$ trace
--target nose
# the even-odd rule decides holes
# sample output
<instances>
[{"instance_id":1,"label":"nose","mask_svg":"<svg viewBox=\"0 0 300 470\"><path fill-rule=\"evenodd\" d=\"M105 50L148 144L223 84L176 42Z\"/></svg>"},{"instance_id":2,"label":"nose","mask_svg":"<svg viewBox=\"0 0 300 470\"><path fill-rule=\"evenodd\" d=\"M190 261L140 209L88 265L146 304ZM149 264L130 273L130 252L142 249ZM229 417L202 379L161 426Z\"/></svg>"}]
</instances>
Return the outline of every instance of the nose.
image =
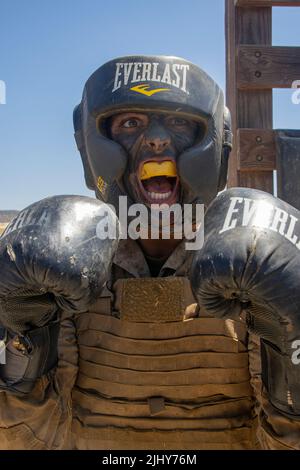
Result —
<instances>
[{"instance_id":1,"label":"nose","mask_svg":"<svg viewBox=\"0 0 300 470\"><path fill-rule=\"evenodd\" d=\"M168 132L162 124L156 122L151 124L147 130L144 136L144 141L146 146L156 153L162 153L171 143L171 138Z\"/></svg>"}]
</instances>

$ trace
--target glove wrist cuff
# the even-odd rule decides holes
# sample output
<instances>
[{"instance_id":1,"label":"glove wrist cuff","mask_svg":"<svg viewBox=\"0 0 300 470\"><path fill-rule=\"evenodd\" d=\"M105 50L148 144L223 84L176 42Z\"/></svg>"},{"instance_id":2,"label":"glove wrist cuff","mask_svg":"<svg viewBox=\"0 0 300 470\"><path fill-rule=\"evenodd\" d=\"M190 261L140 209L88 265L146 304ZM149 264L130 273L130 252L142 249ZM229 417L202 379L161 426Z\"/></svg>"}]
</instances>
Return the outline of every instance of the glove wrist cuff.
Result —
<instances>
[{"instance_id":1,"label":"glove wrist cuff","mask_svg":"<svg viewBox=\"0 0 300 470\"><path fill-rule=\"evenodd\" d=\"M12 392L24 394L30 393L34 386L37 379L48 373L52 369L57 365L57 346L59 331L59 320L55 320L42 327L31 330L25 334L16 336L7 330L5 333L5 345L6 343L5 353L2 352L0 366L0 388L8 390ZM2 333L5 330L1 328ZM4 342L2 339L2 346Z\"/></svg>"},{"instance_id":2,"label":"glove wrist cuff","mask_svg":"<svg viewBox=\"0 0 300 470\"><path fill-rule=\"evenodd\" d=\"M300 365L293 364L292 359L287 353L283 353L275 346L265 340L261 340L262 377L263 384L266 389L271 404L284 415L292 419L300 419Z\"/></svg>"}]
</instances>

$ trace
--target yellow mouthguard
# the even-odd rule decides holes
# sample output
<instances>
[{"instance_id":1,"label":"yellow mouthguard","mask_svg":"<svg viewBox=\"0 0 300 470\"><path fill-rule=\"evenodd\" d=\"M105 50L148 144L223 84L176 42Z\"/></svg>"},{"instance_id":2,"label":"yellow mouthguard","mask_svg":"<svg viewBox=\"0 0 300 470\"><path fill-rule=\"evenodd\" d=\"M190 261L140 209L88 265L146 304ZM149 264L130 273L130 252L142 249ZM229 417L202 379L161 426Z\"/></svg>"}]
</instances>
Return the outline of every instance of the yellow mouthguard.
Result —
<instances>
[{"instance_id":1,"label":"yellow mouthguard","mask_svg":"<svg viewBox=\"0 0 300 470\"><path fill-rule=\"evenodd\" d=\"M153 177L160 176L175 177L177 176L176 167L175 163L171 161L164 161L162 162L148 162L143 165L140 178L141 180L145 180Z\"/></svg>"}]
</instances>

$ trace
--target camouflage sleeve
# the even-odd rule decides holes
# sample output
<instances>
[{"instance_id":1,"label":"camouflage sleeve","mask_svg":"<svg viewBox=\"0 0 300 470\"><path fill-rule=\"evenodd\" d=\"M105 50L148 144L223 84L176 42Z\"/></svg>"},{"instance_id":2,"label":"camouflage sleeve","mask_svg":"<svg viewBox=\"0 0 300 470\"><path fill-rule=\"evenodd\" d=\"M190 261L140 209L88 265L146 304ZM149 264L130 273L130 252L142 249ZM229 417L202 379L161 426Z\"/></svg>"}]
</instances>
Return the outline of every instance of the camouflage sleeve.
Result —
<instances>
[{"instance_id":1,"label":"camouflage sleeve","mask_svg":"<svg viewBox=\"0 0 300 470\"><path fill-rule=\"evenodd\" d=\"M249 368L251 376L251 382L257 401L256 406L256 410L259 417L257 432L257 436L261 448L265 450L300 450L300 420L292 420L285 416L278 410L274 408L268 399L261 380L261 368L260 341L257 336L250 334L248 346L249 354Z\"/></svg>"},{"instance_id":2,"label":"camouflage sleeve","mask_svg":"<svg viewBox=\"0 0 300 470\"><path fill-rule=\"evenodd\" d=\"M37 381L36 385L29 395L21 396L5 391L0 391L0 450L32 450L71 449L71 422L72 418L71 393L76 378L78 357L75 329L73 322L69 317L63 317L60 330L58 352L59 360L57 368Z\"/></svg>"}]
</instances>

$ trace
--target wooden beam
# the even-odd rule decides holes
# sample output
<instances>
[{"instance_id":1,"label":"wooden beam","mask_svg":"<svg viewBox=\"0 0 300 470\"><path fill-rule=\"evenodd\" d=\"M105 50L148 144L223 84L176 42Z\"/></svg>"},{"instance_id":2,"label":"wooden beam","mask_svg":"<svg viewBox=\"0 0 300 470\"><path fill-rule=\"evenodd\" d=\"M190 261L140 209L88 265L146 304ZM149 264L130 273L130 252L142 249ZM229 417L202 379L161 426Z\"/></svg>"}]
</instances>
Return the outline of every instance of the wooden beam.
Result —
<instances>
[{"instance_id":1,"label":"wooden beam","mask_svg":"<svg viewBox=\"0 0 300 470\"><path fill-rule=\"evenodd\" d=\"M236 74L236 8L233 0L226 0L225 7L225 25L226 47L226 102L231 112L233 139L233 146L229 161L228 170L228 186L232 186L234 187L239 185L237 167L236 130L237 132L237 97Z\"/></svg>"},{"instance_id":2,"label":"wooden beam","mask_svg":"<svg viewBox=\"0 0 300 470\"><path fill-rule=\"evenodd\" d=\"M238 169L241 171L273 171L276 167L276 156L275 131L263 129L238 129L237 136Z\"/></svg>"},{"instance_id":3,"label":"wooden beam","mask_svg":"<svg viewBox=\"0 0 300 470\"><path fill-rule=\"evenodd\" d=\"M229 163L229 167L228 186L240 186L251 187L264 190L269 192L273 192L273 172L264 168L263 171L255 170L253 166L251 171L240 171L239 167L240 156L238 156L237 139L236 129L243 128L253 128L272 129L272 90L239 90L236 82L237 68L238 67L236 50L241 45L271 45L272 37L272 7L266 8L267 7L258 8L240 8L235 6L235 0L226 0L226 14L225 18L226 36L226 48L227 56L226 64L227 68L226 72L227 90L227 104L232 114L234 141L233 151Z\"/></svg>"},{"instance_id":4,"label":"wooden beam","mask_svg":"<svg viewBox=\"0 0 300 470\"><path fill-rule=\"evenodd\" d=\"M300 6L300 1L294 0L296 1L288 0L235 0L235 5L238 7L268 7L272 6L276 7L278 6L291 7L295 7Z\"/></svg>"},{"instance_id":5,"label":"wooden beam","mask_svg":"<svg viewBox=\"0 0 300 470\"><path fill-rule=\"evenodd\" d=\"M290 88L295 80L299 79L300 75L300 47L261 46L246 45L238 46L237 57L238 62L237 73L237 86L241 89L261 89L284 88Z\"/></svg>"},{"instance_id":6,"label":"wooden beam","mask_svg":"<svg viewBox=\"0 0 300 470\"><path fill-rule=\"evenodd\" d=\"M300 130L278 130L276 134L276 150L277 185L278 197L282 199L300 210L300 187L299 183L300 165Z\"/></svg>"}]
</instances>

